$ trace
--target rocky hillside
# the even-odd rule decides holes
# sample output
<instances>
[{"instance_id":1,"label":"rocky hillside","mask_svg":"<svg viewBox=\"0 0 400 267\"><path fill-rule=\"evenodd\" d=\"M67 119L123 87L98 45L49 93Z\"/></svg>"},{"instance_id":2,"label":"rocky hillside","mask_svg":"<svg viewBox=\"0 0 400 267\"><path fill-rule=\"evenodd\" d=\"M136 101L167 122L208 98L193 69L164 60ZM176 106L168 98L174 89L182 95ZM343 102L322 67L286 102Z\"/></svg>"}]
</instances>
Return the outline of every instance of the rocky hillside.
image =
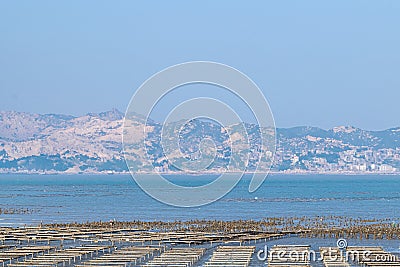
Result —
<instances>
[{"instance_id":1,"label":"rocky hillside","mask_svg":"<svg viewBox=\"0 0 400 267\"><path fill-rule=\"evenodd\" d=\"M111 111L97 114L90 114L80 117L50 114L42 115L14 112L0 112L0 168L4 171L64 171L77 172L89 169L93 171L116 170L126 169L121 150L121 134L123 114L115 109Z\"/></svg>"},{"instance_id":2,"label":"rocky hillside","mask_svg":"<svg viewBox=\"0 0 400 267\"><path fill-rule=\"evenodd\" d=\"M122 136L123 114L117 110L97 114L93 113L80 117L52 114L41 115L18 112L0 112L0 172L68 172L72 173L87 172L119 172L127 170L122 151ZM255 167L258 157L262 158L260 169L267 168L269 161L274 160L273 169L277 171L304 172L314 171L323 172L398 172L400 168L400 127L383 131L368 131L352 127L338 127L328 130L312 127L298 127L286 129L277 129L277 153L272 160L270 151L259 151L260 133L269 129L260 129L256 126L245 124L249 134L250 143L248 147L242 149L250 152L250 169ZM233 166L239 168L240 159L232 159L231 150L226 133L220 127L207 122L193 121L181 134L181 152L189 159L199 159L199 147L203 139L212 139L216 147L216 160L208 169L209 171L227 168L227 162L233 160ZM165 158L160 142L160 125L153 123L146 139L146 148L150 153L152 164L160 171L176 171ZM152 167L143 163L146 156L143 150L126 151L135 157L138 168L151 172ZM232 125L229 130L235 133L235 141L244 138L243 134ZM132 119L139 130L143 128L143 119L138 116ZM135 142L144 142L139 139Z\"/></svg>"}]
</instances>

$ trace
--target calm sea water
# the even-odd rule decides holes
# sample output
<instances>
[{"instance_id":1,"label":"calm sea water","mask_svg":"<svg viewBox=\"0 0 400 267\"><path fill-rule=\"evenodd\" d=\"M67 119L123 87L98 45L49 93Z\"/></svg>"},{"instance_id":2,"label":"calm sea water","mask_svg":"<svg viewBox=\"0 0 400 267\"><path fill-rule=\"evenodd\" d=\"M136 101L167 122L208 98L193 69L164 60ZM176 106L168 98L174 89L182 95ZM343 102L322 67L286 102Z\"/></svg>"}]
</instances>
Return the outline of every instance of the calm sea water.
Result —
<instances>
[{"instance_id":1,"label":"calm sea water","mask_svg":"<svg viewBox=\"0 0 400 267\"><path fill-rule=\"evenodd\" d=\"M196 208L180 208L168 206L157 201L147 195L140 189L129 175L0 175L0 208L27 208L33 212L29 214L0 214L0 225L16 225L58 222L108 221L112 219L121 220L175 220L208 219L234 220L239 219L261 219L267 217L296 216L341 215L352 217L377 218L400 218L400 176L351 176L329 175L270 175L258 191L252 194L248 193L249 178L245 177L236 188L220 200L211 204ZM170 180L178 184L194 186L214 180L215 176L169 176Z\"/></svg>"}]
</instances>

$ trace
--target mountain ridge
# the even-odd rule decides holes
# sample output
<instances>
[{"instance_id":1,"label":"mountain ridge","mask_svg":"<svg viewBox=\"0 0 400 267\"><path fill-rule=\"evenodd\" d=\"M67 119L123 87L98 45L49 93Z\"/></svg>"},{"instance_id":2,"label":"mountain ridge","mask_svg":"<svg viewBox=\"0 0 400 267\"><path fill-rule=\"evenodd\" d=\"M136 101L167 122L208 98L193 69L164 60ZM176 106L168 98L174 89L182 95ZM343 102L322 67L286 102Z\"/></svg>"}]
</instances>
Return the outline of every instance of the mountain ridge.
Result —
<instances>
[{"instance_id":1,"label":"mountain ridge","mask_svg":"<svg viewBox=\"0 0 400 267\"><path fill-rule=\"evenodd\" d=\"M124 114L116 109L98 113L91 113L81 116L75 116L59 114L36 114L12 111L0 111L0 172L69 172L73 173L86 172L122 172L127 171L122 149L122 130ZM338 126L327 130L316 127L306 126L298 126L290 128L276 128L277 150L273 162L272 169L277 171L294 172L397 172L400 168L400 127L396 127L385 130L375 131L365 130L351 126ZM153 148L159 155L153 159L159 163L162 156L157 142L152 142ZM139 127L143 124L143 119L139 115L135 119ZM171 171L166 165L158 166L160 170L166 172ZM138 160L143 159L142 151L136 152ZM191 151L190 146L197 146L188 142L186 151ZM258 126L254 125L246 125L256 131ZM203 135L207 129L207 125L201 127ZM160 126L155 122L151 122L154 129ZM144 170L151 170L150 166L144 166ZM222 162L217 168L224 168ZM253 140L259 138L254 133ZM213 131L221 130L214 127ZM218 136L214 132L211 136Z\"/></svg>"}]
</instances>

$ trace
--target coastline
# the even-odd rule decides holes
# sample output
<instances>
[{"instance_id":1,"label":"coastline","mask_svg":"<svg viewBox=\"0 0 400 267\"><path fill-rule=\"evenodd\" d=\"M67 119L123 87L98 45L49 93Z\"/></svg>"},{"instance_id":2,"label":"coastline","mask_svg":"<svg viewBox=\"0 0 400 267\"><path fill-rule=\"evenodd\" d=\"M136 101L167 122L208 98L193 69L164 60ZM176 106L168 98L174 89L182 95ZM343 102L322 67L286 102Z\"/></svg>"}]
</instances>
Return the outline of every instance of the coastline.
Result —
<instances>
[{"instance_id":1,"label":"coastline","mask_svg":"<svg viewBox=\"0 0 400 267\"><path fill-rule=\"evenodd\" d=\"M185 172L187 173L177 172L165 172L161 173L151 172L142 172L138 174L145 175L156 175L158 174L162 175L187 176L207 176L225 174L238 175L236 174L245 175L257 174L274 175L302 176L313 175L329 175L336 176L334 175L349 176L370 176L374 175L379 176L396 176L400 175L400 171L398 172L363 172L345 171L341 172L313 171L302 172L296 171L272 171L268 172L209 172L193 173ZM114 175L131 175L130 172L69 172L29 172L25 171L17 172L1 172L0 170L0 175L68 175L66 176L72 175L76 176L107 175L111 176Z\"/></svg>"}]
</instances>

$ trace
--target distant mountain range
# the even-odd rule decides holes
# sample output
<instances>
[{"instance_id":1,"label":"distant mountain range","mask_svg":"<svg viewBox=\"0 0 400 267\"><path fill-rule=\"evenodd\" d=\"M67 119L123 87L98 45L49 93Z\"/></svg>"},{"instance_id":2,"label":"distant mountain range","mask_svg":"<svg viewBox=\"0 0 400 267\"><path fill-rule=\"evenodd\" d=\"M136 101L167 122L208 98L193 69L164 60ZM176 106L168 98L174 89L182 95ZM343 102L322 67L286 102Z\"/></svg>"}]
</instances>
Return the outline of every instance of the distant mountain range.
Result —
<instances>
[{"instance_id":1,"label":"distant mountain range","mask_svg":"<svg viewBox=\"0 0 400 267\"><path fill-rule=\"evenodd\" d=\"M99 113L92 113L79 117L66 115L50 114L43 115L9 111L0 112L0 172L9 173L100 173L126 172L127 168L122 151L122 131L124 114L115 109L110 111ZM259 145L259 132L267 129L259 129L257 125L245 124L252 142L248 148L250 155L250 172L261 155L262 160L258 170L265 171L272 160L272 170L276 171L301 173L314 172L339 173L397 173L400 169L400 127L381 131L368 131L349 126L342 126L327 130L314 127L297 127L277 130L277 149L274 159L269 151L261 151ZM207 171L218 171L227 167L230 156L230 151L221 128L203 121L192 121L183 139L181 151L194 158L198 157L199 145L202 138L212 138L217 145L217 155L215 163L209 167ZM177 172L178 170L171 167L165 159L159 141L160 125L153 122L152 130L148 137L147 148L151 153L153 167L144 163L145 152L140 150L126 151L136 159L138 169L150 172L154 166L161 172ZM136 123L138 128L143 127L143 118L138 116L131 119ZM243 138L243 134L238 131L235 138ZM235 171L235 165L235 161L230 171ZM233 132L236 126L230 126ZM145 140L135 140L140 143Z\"/></svg>"}]
</instances>

